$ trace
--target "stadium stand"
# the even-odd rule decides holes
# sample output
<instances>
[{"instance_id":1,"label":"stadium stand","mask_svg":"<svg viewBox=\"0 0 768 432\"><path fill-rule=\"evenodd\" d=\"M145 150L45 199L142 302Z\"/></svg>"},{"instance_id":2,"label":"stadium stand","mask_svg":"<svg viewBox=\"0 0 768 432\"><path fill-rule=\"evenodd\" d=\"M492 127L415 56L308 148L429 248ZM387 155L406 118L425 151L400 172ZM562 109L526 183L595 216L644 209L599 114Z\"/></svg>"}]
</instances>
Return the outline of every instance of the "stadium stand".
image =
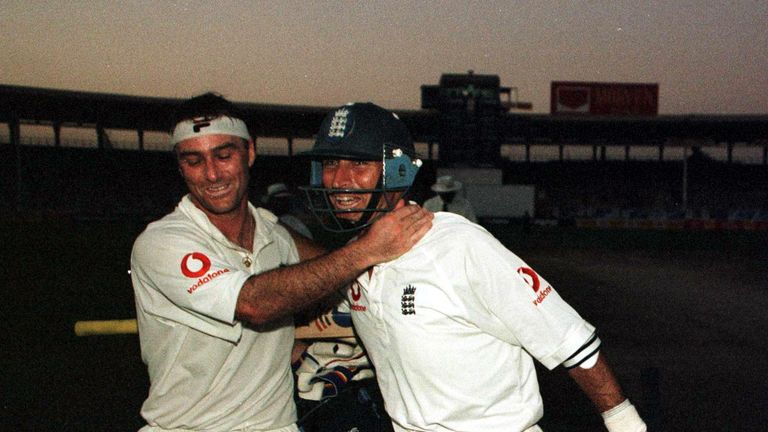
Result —
<instances>
[{"instance_id":1,"label":"stadium stand","mask_svg":"<svg viewBox=\"0 0 768 432\"><path fill-rule=\"evenodd\" d=\"M613 220L612 227L642 228L665 227L657 221L682 220L716 220L719 228L759 228L764 224L768 210L768 169L761 165L729 164L711 161L689 165L687 208L682 208L682 187L681 162L635 161L555 161L551 162L508 162L503 167L504 184L534 184L537 192L534 219L555 219L562 224L572 224L577 220L591 220L596 227L601 220ZM7 214L48 215L111 219L126 217L148 220L170 211L184 191L172 153L106 149L0 145L0 158L18 169L2 169L2 211ZM256 180L252 193L255 200L262 187L279 179L296 186L305 183L308 170L300 159L283 156L258 157L252 173ZM429 195L429 179L435 176L435 161L426 161L416 193L420 200Z\"/></svg>"}]
</instances>

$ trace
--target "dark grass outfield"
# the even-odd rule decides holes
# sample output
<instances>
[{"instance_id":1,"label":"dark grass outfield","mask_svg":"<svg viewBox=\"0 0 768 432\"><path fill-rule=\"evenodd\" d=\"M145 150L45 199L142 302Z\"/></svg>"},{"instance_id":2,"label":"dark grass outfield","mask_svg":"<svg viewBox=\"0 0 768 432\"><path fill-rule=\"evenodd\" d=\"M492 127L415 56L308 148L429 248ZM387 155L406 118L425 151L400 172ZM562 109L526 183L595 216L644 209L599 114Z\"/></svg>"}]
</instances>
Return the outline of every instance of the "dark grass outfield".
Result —
<instances>
[{"instance_id":1,"label":"dark grass outfield","mask_svg":"<svg viewBox=\"0 0 768 432\"><path fill-rule=\"evenodd\" d=\"M613 232L509 226L493 226L492 231L537 270L599 330L607 353L627 393L657 431L764 431L768 423L768 359L768 317L768 253L766 233ZM128 271L131 242L144 226L140 223L50 221L33 223L6 222L0 232L3 289L2 376L2 424L4 430L37 431L133 431L143 424L138 412L148 387L145 368L141 361L137 338L133 335L77 338L71 328L77 319L129 318L135 315ZM600 419L563 371L539 371L546 414L541 424L547 431L601 431Z\"/></svg>"}]
</instances>

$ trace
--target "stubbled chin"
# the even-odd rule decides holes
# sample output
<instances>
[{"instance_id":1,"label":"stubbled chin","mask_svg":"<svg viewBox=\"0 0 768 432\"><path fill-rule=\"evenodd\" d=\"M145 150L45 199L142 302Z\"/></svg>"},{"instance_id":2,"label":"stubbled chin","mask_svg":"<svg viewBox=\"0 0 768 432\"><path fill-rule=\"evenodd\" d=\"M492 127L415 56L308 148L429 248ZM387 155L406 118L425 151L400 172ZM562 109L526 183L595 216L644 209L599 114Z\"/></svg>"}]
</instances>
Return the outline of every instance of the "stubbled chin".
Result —
<instances>
[{"instance_id":1,"label":"stubbled chin","mask_svg":"<svg viewBox=\"0 0 768 432\"><path fill-rule=\"evenodd\" d=\"M353 222L357 221L361 218L362 214L361 212L356 212L354 213L347 213L337 214L337 217L341 219L347 220Z\"/></svg>"},{"instance_id":2,"label":"stubbled chin","mask_svg":"<svg viewBox=\"0 0 768 432\"><path fill-rule=\"evenodd\" d=\"M213 214L225 214L231 212L237 207L234 202L226 197L218 197L214 198L204 195L202 200L193 196L193 203L200 209Z\"/></svg>"}]
</instances>

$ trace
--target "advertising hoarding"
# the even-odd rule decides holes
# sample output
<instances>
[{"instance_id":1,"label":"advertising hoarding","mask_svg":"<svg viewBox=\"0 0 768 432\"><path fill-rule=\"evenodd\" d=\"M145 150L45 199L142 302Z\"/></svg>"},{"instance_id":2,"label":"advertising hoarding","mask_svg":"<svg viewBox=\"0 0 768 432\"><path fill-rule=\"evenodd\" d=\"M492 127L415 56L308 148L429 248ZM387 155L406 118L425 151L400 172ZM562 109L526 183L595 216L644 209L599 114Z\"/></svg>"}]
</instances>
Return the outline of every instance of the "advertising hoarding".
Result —
<instances>
[{"instance_id":1,"label":"advertising hoarding","mask_svg":"<svg viewBox=\"0 0 768 432\"><path fill-rule=\"evenodd\" d=\"M613 115L618 116L654 116L658 114L658 84L652 83L611 83L564 81L553 81L551 85L551 114Z\"/></svg>"}]
</instances>

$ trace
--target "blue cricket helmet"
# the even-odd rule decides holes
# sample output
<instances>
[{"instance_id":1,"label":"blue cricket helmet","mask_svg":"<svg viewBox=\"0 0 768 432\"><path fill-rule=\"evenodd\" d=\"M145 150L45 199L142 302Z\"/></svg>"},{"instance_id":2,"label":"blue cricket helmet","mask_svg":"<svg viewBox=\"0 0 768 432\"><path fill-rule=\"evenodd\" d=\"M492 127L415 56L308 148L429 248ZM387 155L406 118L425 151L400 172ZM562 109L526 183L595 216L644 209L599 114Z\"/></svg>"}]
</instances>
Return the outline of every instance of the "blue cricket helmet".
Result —
<instances>
[{"instance_id":1,"label":"blue cricket helmet","mask_svg":"<svg viewBox=\"0 0 768 432\"><path fill-rule=\"evenodd\" d=\"M394 114L372 103L352 103L337 108L328 114L324 120L312 149L298 155L312 158L309 186L300 188L306 192L310 208L326 230L337 232L356 231L369 225L374 221L373 213L393 210L397 200L390 201L389 192L401 192L400 197L406 194L413 183L422 163L417 156L411 136L403 122ZM322 181L323 173L322 160L337 159L382 161L382 174L375 189L364 189L354 190L325 188ZM328 197L335 193L373 193L368 209L338 210L333 207ZM361 220L354 222L337 218L338 213L363 213ZM386 198L384 207L378 206L381 197Z\"/></svg>"}]
</instances>

